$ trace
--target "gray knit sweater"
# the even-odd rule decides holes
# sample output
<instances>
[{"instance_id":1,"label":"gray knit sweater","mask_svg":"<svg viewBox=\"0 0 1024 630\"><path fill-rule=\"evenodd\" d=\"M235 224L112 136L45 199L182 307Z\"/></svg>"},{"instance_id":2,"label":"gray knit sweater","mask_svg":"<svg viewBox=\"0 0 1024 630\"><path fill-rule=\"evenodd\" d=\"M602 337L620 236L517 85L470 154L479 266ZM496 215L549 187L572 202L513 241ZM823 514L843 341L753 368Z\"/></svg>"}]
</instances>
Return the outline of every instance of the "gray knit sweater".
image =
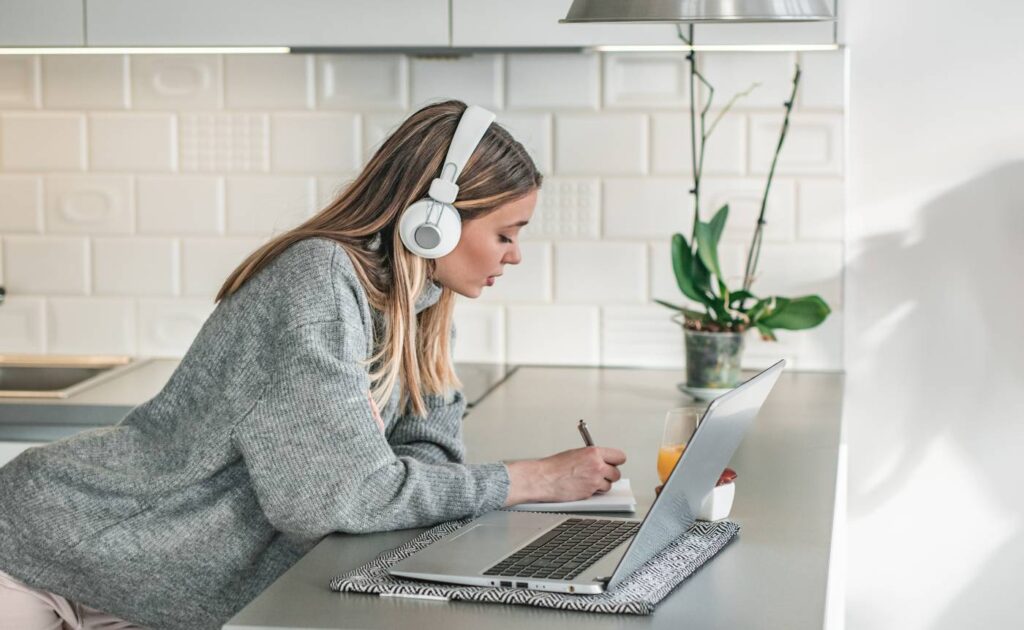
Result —
<instances>
[{"instance_id":1,"label":"gray knit sweater","mask_svg":"<svg viewBox=\"0 0 1024 630\"><path fill-rule=\"evenodd\" d=\"M27 583L148 627L194 629L219 627L332 531L356 533L421 526L496 509L505 502L509 481L505 464L464 465L460 426L466 403L461 393L427 396L428 417L413 418L398 411L398 388L381 413L385 431L377 424L370 405L368 369L359 363L373 350L371 330L382 314L371 308L344 248L327 239L307 239L292 246L214 310L164 389L112 427L93 430L26 452L0 470L0 569ZM417 312L437 302L442 288L431 283L417 302Z\"/></svg>"}]
</instances>

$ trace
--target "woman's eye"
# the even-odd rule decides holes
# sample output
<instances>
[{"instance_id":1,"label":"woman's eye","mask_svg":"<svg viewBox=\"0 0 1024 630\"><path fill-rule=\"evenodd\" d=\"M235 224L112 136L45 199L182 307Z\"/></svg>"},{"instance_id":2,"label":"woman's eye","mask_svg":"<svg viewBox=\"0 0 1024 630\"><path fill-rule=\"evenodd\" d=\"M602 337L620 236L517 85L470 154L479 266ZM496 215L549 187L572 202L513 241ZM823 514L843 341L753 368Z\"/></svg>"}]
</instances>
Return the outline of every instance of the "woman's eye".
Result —
<instances>
[{"instance_id":1,"label":"woman's eye","mask_svg":"<svg viewBox=\"0 0 1024 630\"><path fill-rule=\"evenodd\" d=\"M513 241L509 238L503 235L499 235L500 237L500 241L503 243L512 243Z\"/></svg>"}]
</instances>

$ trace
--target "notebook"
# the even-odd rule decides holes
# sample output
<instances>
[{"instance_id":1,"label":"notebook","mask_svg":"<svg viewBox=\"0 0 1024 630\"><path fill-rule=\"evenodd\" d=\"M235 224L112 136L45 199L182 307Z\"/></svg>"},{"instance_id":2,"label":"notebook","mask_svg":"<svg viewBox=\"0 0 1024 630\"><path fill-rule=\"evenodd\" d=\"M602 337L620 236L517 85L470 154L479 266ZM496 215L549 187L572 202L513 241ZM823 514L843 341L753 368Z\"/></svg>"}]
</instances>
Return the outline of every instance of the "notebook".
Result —
<instances>
[{"instance_id":1,"label":"notebook","mask_svg":"<svg viewBox=\"0 0 1024 630\"><path fill-rule=\"evenodd\" d=\"M609 491L601 494L596 494L586 499L576 501L564 502L525 503L506 508L510 510L550 512L636 512L636 502L628 479L621 479L613 483Z\"/></svg>"}]
</instances>

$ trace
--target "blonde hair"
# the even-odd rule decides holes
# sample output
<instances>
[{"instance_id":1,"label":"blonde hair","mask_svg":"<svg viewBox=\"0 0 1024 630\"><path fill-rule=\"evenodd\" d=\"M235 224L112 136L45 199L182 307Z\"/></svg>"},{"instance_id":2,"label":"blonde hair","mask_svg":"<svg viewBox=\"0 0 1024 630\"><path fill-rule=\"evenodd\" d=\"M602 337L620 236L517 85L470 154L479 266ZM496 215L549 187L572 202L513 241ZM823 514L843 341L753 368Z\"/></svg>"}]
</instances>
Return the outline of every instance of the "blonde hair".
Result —
<instances>
[{"instance_id":1,"label":"blonde hair","mask_svg":"<svg viewBox=\"0 0 1024 630\"><path fill-rule=\"evenodd\" d=\"M411 409L416 416L425 416L424 394L445 394L461 385L450 361L450 335L455 295L445 286L437 303L418 314L414 311L416 299L432 276L436 262L411 254L402 243L396 224L403 209L426 195L431 181L439 174L444 157L466 104L452 100L426 106L411 115L385 140L360 173L332 202L299 226L272 238L243 261L226 280L214 300L227 298L283 251L300 240L315 237L330 238L346 248L372 307L384 313L383 342L378 350L364 361L370 371L371 396L382 410L399 382L404 382L399 409ZM510 202L522 198L540 186L542 178L523 146L497 123L492 123L458 178L459 192L454 204L464 222L479 218Z\"/></svg>"}]
</instances>

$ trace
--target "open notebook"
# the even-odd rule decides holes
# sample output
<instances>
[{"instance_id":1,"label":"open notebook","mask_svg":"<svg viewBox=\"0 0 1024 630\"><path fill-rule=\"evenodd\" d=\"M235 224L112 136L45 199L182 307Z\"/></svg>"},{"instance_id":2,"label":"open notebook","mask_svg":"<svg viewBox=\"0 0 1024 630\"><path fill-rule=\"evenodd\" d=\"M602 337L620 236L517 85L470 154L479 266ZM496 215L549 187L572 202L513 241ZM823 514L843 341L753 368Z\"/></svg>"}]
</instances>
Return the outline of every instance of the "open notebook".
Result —
<instances>
[{"instance_id":1,"label":"open notebook","mask_svg":"<svg viewBox=\"0 0 1024 630\"><path fill-rule=\"evenodd\" d=\"M612 484L611 488L608 492L594 495L586 499L577 501L561 502L526 503L517 505L506 509L525 511L560 512L636 512L636 502L628 479L620 479Z\"/></svg>"}]
</instances>

